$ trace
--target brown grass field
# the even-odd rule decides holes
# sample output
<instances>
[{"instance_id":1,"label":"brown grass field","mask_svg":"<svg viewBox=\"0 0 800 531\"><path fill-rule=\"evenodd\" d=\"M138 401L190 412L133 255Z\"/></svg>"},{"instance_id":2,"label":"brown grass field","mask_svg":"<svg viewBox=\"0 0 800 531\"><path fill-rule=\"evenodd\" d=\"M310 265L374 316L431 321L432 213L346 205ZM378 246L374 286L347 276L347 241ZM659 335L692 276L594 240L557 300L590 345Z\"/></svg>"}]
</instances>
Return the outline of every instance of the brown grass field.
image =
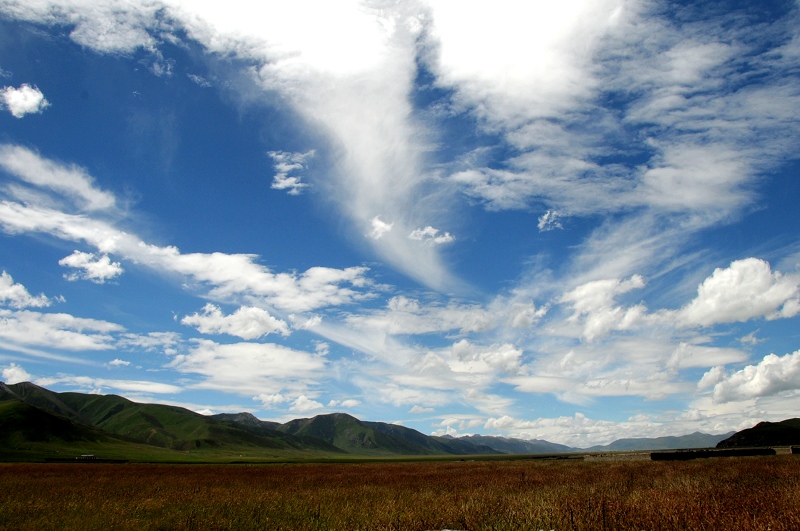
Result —
<instances>
[{"instance_id":1,"label":"brown grass field","mask_svg":"<svg viewBox=\"0 0 800 531\"><path fill-rule=\"evenodd\" d=\"M214 530L218 529L309 530L388 530L463 529L467 530L610 529L677 529L800 530L800 457L781 455L772 457L716 458L683 462L621 461L537 461L395 462L265 465L31 464L0 464L0 530Z\"/></svg>"}]
</instances>

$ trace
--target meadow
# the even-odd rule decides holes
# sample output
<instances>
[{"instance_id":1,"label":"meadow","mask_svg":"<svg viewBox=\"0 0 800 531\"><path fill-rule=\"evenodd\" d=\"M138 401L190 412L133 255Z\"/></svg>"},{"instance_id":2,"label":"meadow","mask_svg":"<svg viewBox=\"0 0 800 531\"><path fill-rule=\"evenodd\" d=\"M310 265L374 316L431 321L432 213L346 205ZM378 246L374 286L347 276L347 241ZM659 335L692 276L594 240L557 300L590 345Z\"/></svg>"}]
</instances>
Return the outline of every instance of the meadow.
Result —
<instances>
[{"instance_id":1,"label":"meadow","mask_svg":"<svg viewBox=\"0 0 800 531\"><path fill-rule=\"evenodd\" d=\"M627 529L694 529L780 530L800 529L800 458L788 454L771 457L717 458L682 462L557 460L388 462L250 465L90 464L0 464L0 529L29 530L67 529L98 530L221 530L226 529L303 530L418 530L430 529L503 530L574 529L578 530Z\"/></svg>"}]
</instances>

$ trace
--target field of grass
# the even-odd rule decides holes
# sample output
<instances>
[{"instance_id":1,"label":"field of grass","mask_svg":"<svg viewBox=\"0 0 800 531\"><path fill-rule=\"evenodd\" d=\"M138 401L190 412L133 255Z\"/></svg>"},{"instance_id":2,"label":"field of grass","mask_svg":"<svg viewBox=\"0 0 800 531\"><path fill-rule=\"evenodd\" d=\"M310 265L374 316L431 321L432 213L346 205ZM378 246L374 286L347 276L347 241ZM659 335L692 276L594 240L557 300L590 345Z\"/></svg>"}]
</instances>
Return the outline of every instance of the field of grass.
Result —
<instances>
[{"instance_id":1,"label":"field of grass","mask_svg":"<svg viewBox=\"0 0 800 531\"><path fill-rule=\"evenodd\" d=\"M153 529L417 530L430 529L502 530L575 529L688 529L787 530L800 529L800 458L789 455L769 457L721 458L685 462L619 461L540 461L388 462L268 465L60 464L0 464L0 529L28 530L67 529Z\"/></svg>"}]
</instances>

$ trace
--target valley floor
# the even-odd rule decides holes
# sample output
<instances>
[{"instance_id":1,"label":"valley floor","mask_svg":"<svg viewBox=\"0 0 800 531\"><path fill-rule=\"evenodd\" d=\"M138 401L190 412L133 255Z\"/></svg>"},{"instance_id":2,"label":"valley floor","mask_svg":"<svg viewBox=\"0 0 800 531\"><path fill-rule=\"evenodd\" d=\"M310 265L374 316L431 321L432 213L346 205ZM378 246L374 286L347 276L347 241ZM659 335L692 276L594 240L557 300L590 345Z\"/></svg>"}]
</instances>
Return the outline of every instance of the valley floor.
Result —
<instances>
[{"instance_id":1,"label":"valley floor","mask_svg":"<svg viewBox=\"0 0 800 531\"><path fill-rule=\"evenodd\" d=\"M31 530L63 529L106 530L189 529L384 530L457 529L479 530L572 529L800 529L800 458L788 454L769 457L703 459L689 462L615 461L506 461L253 465L40 464L0 464L0 529Z\"/></svg>"}]
</instances>

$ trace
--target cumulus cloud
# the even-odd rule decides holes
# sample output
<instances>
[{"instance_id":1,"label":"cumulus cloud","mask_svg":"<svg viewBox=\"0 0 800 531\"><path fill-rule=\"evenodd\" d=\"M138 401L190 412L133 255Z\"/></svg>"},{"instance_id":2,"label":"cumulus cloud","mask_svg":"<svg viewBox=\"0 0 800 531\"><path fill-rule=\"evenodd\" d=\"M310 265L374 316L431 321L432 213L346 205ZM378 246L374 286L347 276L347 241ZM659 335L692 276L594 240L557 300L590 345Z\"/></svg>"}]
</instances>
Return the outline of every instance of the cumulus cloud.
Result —
<instances>
[{"instance_id":1,"label":"cumulus cloud","mask_svg":"<svg viewBox=\"0 0 800 531\"><path fill-rule=\"evenodd\" d=\"M262 393L252 398L261 402L264 408L268 409L272 409L280 404L287 402L288 398L283 395L279 393L275 393L271 394Z\"/></svg>"},{"instance_id":2,"label":"cumulus cloud","mask_svg":"<svg viewBox=\"0 0 800 531\"><path fill-rule=\"evenodd\" d=\"M314 149L303 153L295 153L280 151L271 151L267 154L273 159L275 167L278 173L274 175L271 188L281 190L288 190L289 195L299 195L303 188L308 187L308 184L301 181L301 177L296 175L289 175L290 173L306 169L308 161L316 155Z\"/></svg>"},{"instance_id":3,"label":"cumulus cloud","mask_svg":"<svg viewBox=\"0 0 800 531\"><path fill-rule=\"evenodd\" d=\"M304 395L300 395L293 403L290 409L292 411L302 413L315 410L324 408L324 405Z\"/></svg>"},{"instance_id":4,"label":"cumulus cloud","mask_svg":"<svg viewBox=\"0 0 800 531\"><path fill-rule=\"evenodd\" d=\"M118 368L116 367L126 367L131 365L132 364L128 361L117 358L114 359L106 364L110 367Z\"/></svg>"},{"instance_id":5,"label":"cumulus cloud","mask_svg":"<svg viewBox=\"0 0 800 531\"><path fill-rule=\"evenodd\" d=\"M119 262L112 262L108 255L103 254L98 256L93 253L87 253L76 250L70 255L60 260L59 265L80 270L80 271L63 275L67 280L74 281L79 279L88 280L98 284L102 284L109 280L120 276L124 271Z\"/></svg>"},{"instance_id":6,"label":"cumulus cloud","mask_svg":"<svg viewBox=\"0 0 800 531\"><path fill-rule=\"evenodd\" d=\"M272 333L278 333L286 337L290 333L287 323L272 316L266 311L260 308L252 307L241 307L232 314L226 316L218 306L209 303L204 306L202 314L196 313L180 320L182 324L195 327L203 334L228 334L248 340L256 339Z\"/></svg>"},{"instance_id":7,"label":"cumulus cloud","mask_svg":"<svg viewBox=\"0 0 800 531\"><path fill-rule=\"evenodd\" d=\"M775 319L792 317L800 314L800 274L783 274L777 271L773 272L768 262L754 257L732 262L728 268L717 268L698 288L696 298L678 312L677 316L684 326L710 326L721 323L742 322L757 318Z\"/></svg>"},{"instance_id":8,"label":"cumulus cloud","mask_svg":"<svg viewBox=\"0 0 800 531\"><path fill-rule=\"evenodd\" d=\"M793 353L780 356L773 354L766 355L757 365L749 365L738 371L723 377L718 372L703 378L708 382L718 379L713 388L713 400L717 403L746 400L774 395L787 391L795 391L800 389L800 350Z\"/></svg>"},{"instance_id":9,"label":"cumulus cloud","mask_svg":"<svg viewBox=\"0 0 800 531\"><path fill-rule=\"evenodd\" d=\"M613 330L624 330L629 329L642 319L648 309L642 304L626 308L614 304L616 297L635 289L641 289L645 284L644 278L639 275L635 275L626 280L613 279L592 281L579 286L561 296L560 302L570 305L574 312L569 321L583 326L582 336L589 342L608 333Z\"/></svg>"},{"instance_id":10,"label":"cumulus cloud","mask_svg":"<svg viewBox=\"0 0 800 531\"><path fill-rule=\"evenodd\" d=\"M466 340L460 340L447 348L423 351L419 353L410 360L405 371L392 374L390 378L400 386L395 392L399 395L401 392L410 393L404 401L408 404L417 404L432 405L430 401L422 401L416 393L424 393L426 389L430 390L449 391L451 402L459 395L467 395L472 399L473 405L480 408L485 389L492 384L501 376L513 375L518 371L521 362L522 350L508 343L485 345L479 345ZM496 396L491 401L506 402L503 398Z\"/></svg>"},{"instance_id":11,"label":"cumulus cloud","mask_svg":"<svg viewBox=\"0 0 800 531\"><path fill-rule=\"evenodd\" d=\"M32 296L22 284L15 283L12 277L5 271L0 272L0 304L19 309L30 307L46 307L51 305L52 301L42 293L37 296Z\"/></svg>"},{"instance_id":12,"label":"cumulus cloud","mask_svg":"<svg viewBox=\"0 0 800 531\"><path fill-rule=\"evenodd\" d=\"M14 363L11 363L7 366L2 368L2 379L5 383L10 385L13 384L30 381L34 378L22 367Z\"/></svg>"},{"instance_id":13,"label":"cumulus cloud","mask_svg":"<svg viewBox=\"0 0 800 531\"><path fill-rule=\"evenodd\" d=\"M426 227L413 230L409 235L410 239L423 242L429 245L439 245L455 241L455 237L447 231L439 235L439 230L431 226L426 226Z\"/></svg>"},{"instance_id":14,"label":"cumulus cloud","mask_svg":"<svg viewBox=\"0 0 800 531\"><path fill-rule=\"evenodd\" d=\"M518 329L526 329L531 327L547 314L549 308L547 305L537 308L536 305L530 302L513 302L507 310L508 317L506 322L508 326Z\"/></svg>"},{"instance_id":15,"label":"cumulus cloud","mask_svg":"<svg viewBox=\"0 0 800 531\"><path fill-rule=\"evenodd\" d=\"M7 86L0 89L0 100L3 104L11 113L15 118L21 118L27 114L36 113L40 113L50 105L40 90L34 86L32 87L26 84L22 84L19 88L16 88Z\"/></svg>"}]
</instances>

